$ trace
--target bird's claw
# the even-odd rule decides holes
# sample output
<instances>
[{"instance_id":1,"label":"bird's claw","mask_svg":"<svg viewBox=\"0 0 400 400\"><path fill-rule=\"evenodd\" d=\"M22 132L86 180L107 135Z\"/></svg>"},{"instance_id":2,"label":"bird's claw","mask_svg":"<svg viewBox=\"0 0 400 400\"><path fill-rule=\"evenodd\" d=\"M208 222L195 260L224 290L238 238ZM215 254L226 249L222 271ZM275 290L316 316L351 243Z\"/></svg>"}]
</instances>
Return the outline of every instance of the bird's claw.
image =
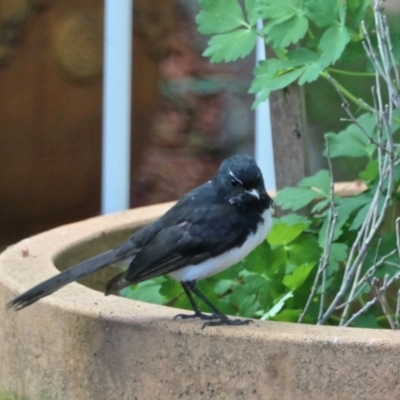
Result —
<instances>
[{"instance_id":1,"label":"bird's claw","mask_svg":"<svg viewBox=\"0 0 400 400\"><path fill-rule=\"evenodd\" d=\"M231 326L250 325L248 324L255 322L252 320L239 319L219 318L218 320L210 321L203 324L202 329L209 326L219 326L226 325Z\"/></svg>"},{"instance_id":2,"label":"bird's claw","mask_svg":"<svg viewBox=\"0 0 400 400\"><path fill-rule=\"evenodd\" d=\"M193 319L198 318L202 320L219 320L224 317L220 316L222 315L214 314L204 314L200 312L196 312L193 314L179 314L177 315L173 318L174 320L179 319Z\"/></svg>"}]
</instances>

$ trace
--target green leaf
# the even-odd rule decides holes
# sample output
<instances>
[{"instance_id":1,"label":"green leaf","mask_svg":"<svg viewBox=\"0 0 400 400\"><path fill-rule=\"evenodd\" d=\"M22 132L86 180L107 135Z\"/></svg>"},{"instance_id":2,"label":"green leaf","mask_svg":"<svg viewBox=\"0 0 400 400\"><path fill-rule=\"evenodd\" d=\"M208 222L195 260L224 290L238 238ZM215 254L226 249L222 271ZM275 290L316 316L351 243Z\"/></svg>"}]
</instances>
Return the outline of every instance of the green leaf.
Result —
<instances>
[{"instance_id":1,"label":"green leaf","mask_svg":"<svg viewBox=\"0 0 400 400\"><path fill-rule=\"evenodd\" d=\"M234 284L234 281L225 279L220 279L222 280L217 280L214 284L214 292L219 296L223 295L224 294L229 290L231 289Z\"/></svg>"},{"instance_id":2,"label":"green leaf","mask_svg":"<svg viewBox=\"0 0 400 400\"><path fill-rule=\"evenodd\" d=\"M348 219L348 215L338 213L338 216L334 227L333 236L333 241L337 240L341 235L343 232L343 227L345 223L346 223ZM318 241L321 248L325 248L326 241L326 237L328 233L328 218L325 218L322 227L319 232L319 236Z\"/></svg>"},{"instance_id":3,"label":"green leaf","mask_svg":"<svg viewBox=\"0 0 400 400\"><path fill-rule=\"evenodd\" d=\"M372 200L372 193L367 192L369 193L365 193L365 199L369 198L369 200L363 207L359 208L359 209L351 224L349 229L351 230L355 230L359 229L364 222L371 204ZM377 212L379 216L382 209L384 201L384 196L383 196L379 198L378 203L378 208Z\"/></svg>"},{"instance_id":4,"label":"green leaf","mask_svg":"<svg viewBox=\"0 0 400 400\"><path fill-rule=\"evenodd\" d=\"M301 66L301 75L299 79L299 85L305 85L303 83L315 81L319 77L320 73L324 70L325 66L321 64L320 56L312 51L301 47L301 48L287 53L288 60L292 62L294 66Z\"/></svg>"},{"instance_id":5,"label":"green leaf","mask_svg":"<svg viewBox=\"0 0 400 400\"><path fill-rule=\"evenodd\" d=\"M398 131L400 127L400 111L396 109L392 111L392 132L393 134L398 133ZM395 138L398 139L398 136Z\"/></svg>"},{"instance_id":6,"label":"green leaf","mask_svg":"<svg viewBox=\"0 0 400 400\"><path fill-rule=\"evenodd\" d=\"M392 263L392 265L382 265L375 271L374 276L377 278L383 278L387 274L390 278L398 272L398 255L395 253L388 257L386 256L396 248L396 232L387 233L380 234L379 240L374 241L368 250L367 255L365 259L365 265L370 266L375 264L377 260L385 256L385 261Z\"/></svg>"},{"instance_id":7,"label":"green leaf","mask_svg":"<svg viewBox=\"0 0 400 400\"><path fill-rule=\"evenodd\" d=\"M270 267L272 256L270 247L267 241L263 241L260 245L249 254L242 262L242 266L247 270L261 275L266 273Z\"/></svg>"},{"instance_id":8,"label":"green leaf","mask_svg":"<svg viewBox=\"0 0 400 400\"><path fill-rule=\"evenodd\" d=\"M123 289L120 293L124 297L141 301L146 302L158 304L163 304L166 300L164 296L160 294L161 283L165 278L161 277L139 283L139 284Z\"/></svg>"},{"instance_id":9,"label":"green leaf","mask_svg":"<svg viewBox=\"0 0 400 400\"><path fill-rule=\"evenodd\" d=\"M348 157L353 158L362 157L366 157L367 153L365 148L366 142L363 135L359 132L355 130L346 130L348 131L343 131L337 134L330 132L327 134L329 142L330 152L331 158L342 157Z\"/></svg>"},{"instance_id":10,"label":"green leaf","mask_svg":"<svg viewBox=\"0 0 400 400\"><path fill-rule=\"evenodd\" d=\"M256 25L258 18L259 20L258 9L258 1L256 0L245 0L245 8L247 16L247 18L251 26L252 26Z\"/></svg>"},{"instance_id":11,"label":"green leaf","mask_svg":"<svg viewBox=\"0 0 400 400\"><path fill-rule=\"evenodd\" d=\"M329 198L330 194L330 185L331 179L328 171L322 170L313 176L308 177L301 180L296 188L285 188L279 191L275 199L275 203L284 210L289 209L296 211L308 205L313 201L317 199Z\"/></svg>"},{"instance_id":12,"label":"green leaf","mask_svg":"<svg viewBox=\"0 0 400 400\"><path fill-rule=\"evenodd\" d=\"M267 320L272 317L273 317L277 314L278 314L285 304L286 300L293 297L293 293L292 291L287 293L278 299L278 300L270 310L263 315L260 319L263 320Z\"/></svg>"},{"instance_id":13,"label":"green leaf","mask_svg":"<svg viewBox=\"0 0 400 400\"><path fill-rule=\"evenodd\" d=\"M321 193L317 192L312 189L303 187L288 187L280 190L274 200L277 205L284 210L289 210L289 209L294 211L299 210L309 204L314 200L321 198Z\"/></svg>"},{"instance_id":14,"label":"green leaf","mask_svg":"<svg viewBox=\"0 0 400 400\"><path fill-rule=\"evenodd\" d=\"M315 175L308 177L302 179L299 183L299 187L307 187L312 188L320 193L323 197L329 197L330 193L331 177L328 170L319 170Z\"/></svg>"},{"instance_id":15,"label":"green leaf","mask_svg":"<svg viewBox=\"0 0 400 400\"><path fill-rule=\"evenodd\" d=\"M278 1L274 0L258 0L259 6L258 10L260 17L265 20L265 25L261 32L261 33L266 35L266 41L276 48L284 48L291 44L299 41L306 34L308 27L308 20L306 16L306 11L304 7L304 0L282 0Z\"/></svg>"},{"instance_id":16,"label":"green leaf","mask_svg":"<svg viewBox=\"0 0 400 400\"><path fill-rule=\"evenodd\" d=\"M329 26L330 25L337 21L337 17L338 7L342 5L336 0L308 0L306 5L310 19L320 28Z\"/></svg>"},{"instance_id":17,"label":"green leaf","mask_svg":"<svg viewBox=\"0 0 400 400\"><path fill-rule=\"evenodd\" d=\"M176 297L182 293L182 287L179 282L176 281L166 276L167 277L164 277L165 281L161 283L160 292L160 294L164 296L168 300L172 299Z\"/></svg>"},{"instance_id":18,"label":"green leaf","mask_svg":"<svg viewBox=\"0 0 400 400\"><path fill-rule=\"evenodd\" d=\"M352 326L360 328L379 328L375 315L367 314L365 315L361 315L350 325Z\"/></svg>"},{"instance_id":19,"label":"green leaf","mask_svg":"<svg viewBox=\"0 0 400 400\"><path fill-rule=\"evenodd\" d=\"M219 62L223 61L227 62L236 60L244 57L251 53L256 43L256 30L251 28L256 24L257 20L256 0L246 0L245 5L248 21L243 14L242 8L237 0L200 0L200 6L201 10L196 19L200 33L213 35L203 55L210 57L210 62Z\"/></svg>"},{"instance_id":20,"label":"green leaf","mask_svg":"<svg viewBox=\"0 0 400 400\"><path fill-rule=\"evenodd\" d=\"M233 266L224 270L221 272L213 276L208 278L207 280L211 280L216 281L224 279L231 280L236 280L239 274L243 267L242 262L239 262Z\"/></svg>"},{"instance_id":21,"label":"green leaf","mask_svg":"<svg viewBox=\"0 0 400 400\"><path fill-rule=\"evenodd\" d=\"M390 36L391 41L393 49L393 54L395 59L399 64L400 56L400 34L398 33L392 33Z\"/></svg>"},{"instance_id":22,"label":"green leaf","mask_svg":"<svg viewBox=\"0 0 400 400\"><path fill-rule=\"evenodd\" d=\"M268 235L267 240L272 246L286 245L290 243L298 237L307 227L307 225L301 223L297 224L289 225L285 223L280 223L272 226L271 230Z\"/></svg>"},{"instance_id":23,"label":"green leaf","mask_svg":"<svg viewBox=\"0 0 400 400\"><path fill-rule=\"evenodd\" d=\"M323 68L319 63L319 57L316 53L304 48L299 48L286 54L286 58L282 59L273 58L260 62L254 71L255 78L252 83L249 93L258 93L258 98L253 107L254 108L261 102L268 98L272 91L284 88L292 84L295 80L299 78L299 83L302 84L307 81L315 80L319 75Z\"/></svg>"},{"instance_id":24,"label":"green leaf","mask_svg":"<svg viewBox=\"0 0 400 400\"><path fill-rule=\"evenodd\" d=\"M239 29L228 33L220 34L212 37L208 43L208 46L202 55L210 57L210 61L214 63L224 61L226 62L235 61L246 56L251 53L256 43L256 32L252 29Z\"/></svg>"},{"instance_id":25,"label":"green leaf","mask_svg":"<svg viewBox=\"0 0 400 400\"><path fill-rule=\"evenodd\" d=\"M363 132L356 124L352 123L343 130L337 134L332 133L328 133L329 147L331 158L342 157L358 158L359 157L369 157L374 153L375 147L374 145L369 143L369 140ZM370 137L376 137L376 121L374 116L368 112L360 116L357 120Z\"/></svg>"},{"instance_id":26,"label":"green leaf","mask_svg":"<svg viewBox=\"0 0 400 400\"><path fill-rule=\"evenodd\" d=\"M196 18L196 22L198 25L199 32L203 34L214 34L227 32L235 29L241 26L245 26L247 25L241 8L237 0L201 0L199 2L201 11Z\"/></svg>"},{"instance_id":27,"label":"green leaf","mask_svg":"<svg viewBox=\"0 0 400 400\"><path fill-rule=\"evenodd\" d=\"M378 160L370 159L369 160L364 170L360 172L359 177L361 180L368 181L372 181L376 179L379 175L379 165L377 161Z\"/></svg>"},{"instance_id":28,"label":"green leaf","mask_svg":"<svg viewBox=\"0 0 400 400\"><path fill-rule=\"evenodd\" d=\"M244 280L244 285L245 285L248 292L249 293L256 293L258 292L267 286L269 286L269 282L267 278L259 274L255 273L249 273L243 278Z\"/></svg>"},{"instance_id":29,"label":"green leaf","mask_svg":"<svg viewBox=\"0 0 400 400\"><path fill-rule=\"evenodd\" d=\"M273 223L285 223L289 225L300 224L305 224L308 228L311 224L311 220L306 217L305 216L293 213L289 213L281 217L275 222Z\"/></svg>"},{"instance_id":30,"label":"green leaf","mask_svg":"<svg viewBox=\"0 0 400 400\"><path fill-rule=\"evenodd\" d=\"M311 213L315 215L319 213L321 214L319 215L325 215L330 204L330 199L326 198L326 199L319 201L314 205L311 211Z\"/></svg>"},{"instance_id":31,"label":"green leaf","mask_svg":"<svg viewBox=\"0 0 400 400\"><path fill-rule=\"evenodd\" d=\"M355 196L347 197L337 197L336 200L337 205L336 206L336 210L339 215L343 215L347 217L365 205L370 203L372 199L369 193L364 193Z\"/></svg>"},{"instance_id":32,"label":"green leaf","mask_svg":"<svg viewBox=\"0 0 400 400\"><path fill-rule=\"evenodd\" d=\"M251 85L249 92L252 93L258 93L258 97L253 107L255 107L261 102L267 99L272 91L284 88L286 87L296 80L301 74L301 70L288 70L288 68L298 65L301 63L297 60L280 60L273 58L259 63L254 70L255 77Z\"/></svg>"},{"instance_id":33,"label":"green leaf","mask_svg":"<svg viewBox=\"0 0 400 400\"><path fill-rule=\"evenodd\" d=\"M291 51L287 53L287 57L290 63L289 67L290 66L298 66L307 65L305 64L316 62L319 58L318 54L306 48L298 48L297 50Z\"/></svg>"},{"instance_id":34,"label":"green leaf","mask_svg":"<svg viewBox=\"0 0 400 400\"><path fill-rule=\"evenodd\" d=\"M368 211L370 207L370 204L368 203L358 211L358 212L351 224L349 229L352 230L356 230L360 228L364 221L367 215Z\"/></svg>"},{"instance_id":35,"label":"green leaf","mask_svg":"<svg viewBox=\"0 0 400 400\"><path fill-rule=\"evenodd\" d=\"M303 234L297 238L291 243L286 247L287 257L288 259L293 265L298 266L305 264L312 263L316 263L319 261L321 254L321 249L319 246L315 236L308 234Z\"/></svg>"},{"instance_id":36,"label":"green leaf","mask_svg":"<svg viewBox=\"0 0 400 400\"><path fill-rule=\"evenodd\" d=\"M319 46L322 52L321 60L323 65L327 66L337 61L340 57L351 38L348 29L342 24L335 24L327 29L322 36L320 41Z\"/></svg>"},{"instance_id":37,"label":"green leaf","mask_svg":"<svg viewBox=\"0 0 400 400\"><path fill-rule=\"evenodd\" d=\"M283 245L271 250L271 272L273 273L277 273L284 269L288 261L287 258L287 254Z\"/></svg>"},{"instance_id":38,"label":"green leaf","mask_svg":"<svg viewBox=\"0 0 400 400\"><path fill-rule=\"evenodd\" d=\"M321 59L320 57L319 59L313 62L308 63L303 69L303 73L298 82L299 85L304 85L305 83L309 83L314 81L319 78L322 72L324 72L326 66L322 64Z\"/></svg>"},{"instance_id":39,"label":"green leaf","mask_svg":"<svg viewBox=\"0 0 400 400\"><path fill-rule=\"evenodd\" d=\"M282 0L278 1L272 0L258 0L258 11L261 18L265 19L269 19L279 23L283 22L297 15L304 15L304 0Z\"/></svg>"},{"instance_id":40,"label":"green leaf","mask_svg":"<svg viewBox=\"0 0 400 400\"><path fill-rule=\"evenodd\" d=\"M300 86L301 85L315 81L320 75L321 73L325 68L325 66L318 61L319 62L313 62L308 64L304 69L304 71L300 78L298 82Z\"/></svg>"},{"instance_id":41,"label":"green leaf","mask_svg":"<svg viewBox=\"0 0 400 400\"><path fill-rule=\"evenodd\" d=\"M329 275L339 270L339 263L344 261L347 259L348 253L348 245L344 243L332 243L331 245L329 257L328 272Z\"/></svg>"},{"instance_id":42,"label":"green leaf","mask_svg":"<svg viewBox=\"0 0 400 400\"><path fill-rule=\"evenodd\" d=\"M289 68L301 65L302 61L300 60L287 60L289 59L282 60L274 58L262 61L256 66L254 70L255 80L252 84L250 91L252 93L258 92L263 89L267 86L275 88L279 88L284 87L294 81L297 77L290 79L288 83L271 83L271 81L286 75L290 76L290 72L296 72L292 70L287 73L286 72Z\"/></svg>"},{"instance_id":43,"label":"green leaf","mask_svg":"<svg viewBox=\"0 0 400 400\"><path fill-rule=\"evenodd\" d=\"M285 48L291 44L296 43L306 35L308 27L308 19L304 16L300 14L296 14L283 22L267 22L262 30L261 29L261 34L266 35L266 41L274 47L279 48Z\"/></svg>"},{"instance_id":44,"label":"green leaf","mask_svg":"<svg viewBox=\"0 0 400 400\"><path fill-rule=\"evenodd\" d=\"M303 311L300 309L286 309L284 310L283 310L278 314L274 316L269 318L269 320L285 322L290 322L295 323L298 321L300 314ZM307 317L304 322L308 322Z\"/></svg>"},{"instance_id":45,"label":"green leaf","mask_svg":"<svg viewBox=\"0 0 400 400\"><path fill-rule=\"evenodd\" d=\"M230 297L230 302L238 309L240 308L243 301L247 296L248 298L248 288L247 288L243 285L237 285L233 287L231 296Z\"/></svg>"},{"instance_id":46,"label":"green leaf","mask_svg":"<svg viewBox=\"0 0 400 400\"><path fill-rule=\"evenodd\" d=\"M353 0L347 1L347 5L349 16L350 16L349 21L349 26L354 29L359 29L360 22L365 19L366 15L368 9L372 10L371 4L372 4L371 0Z\"/></svg>"},{"instance_id":47,"label":"green leaf","mask_svg":"<svg viewBox=\"0 0 400 400\"><path fill-rule=\"evenodd\" d=\"M239 315L243 316L244 317L254 317L259 305L255 294L251 294L243 298L239 308Z\"/></svg>"},{"instance_id":48,"label":"green leaf","mask_svg":"<svg viewBox=\"0 0 400 400\"><path fill-rule=\"evenodd\" d=\"M399 164L395 166L394 173L395 182L398 184L399 184L400 178L400 166Z\"/></svg>"},{"instance_id":49,"label":"green leaf","mask_svg":"<svg viewBox=\"0 0 400 400\"><path fill-rule=\"evenodd\" d=\"M265 85L261 91L258 94L257 98L252 107L252 108L256 108L259 104L267 99L272 91L284 88L296 80L301 74L301 70L297 69L296 70L289 72L277 77L270 79L264 78ZM255 79L252 84L250 89L250 93L254 93L254 89L255 85L260 85L260 82Z\"/></svg>"},{"instance_id":50,"label":"green leaf","mask_svg":"<svg viewBox=\"0 0 400 400\"><path fill-rule=\"evenodd\" d=\"M302 85L307 82L311 82L317 79L325 67L321 64L319 55L316 53L304 48L300 48L287 54L289 60L293 62L297 61L298 65L302 65L301 69L302 73L299 79L299 85Z\"/></svg>"},{"instance_id":51,"label":"green leaf","mask_svg":"<svg viewBox=\"0 0 400 400\"><path fill-rule=\"evenodd\" d=\"M294 270L292 274L288 275L286 275L283 279L283 284L288 288L293 291L297 290L300 286L301 287L308 277L315 265L315 263L307 263L298 267Z\"/></svg>"},{"instance_id":52,"label":"green leaf","mask_svg":"<svg viewBox=\"0 0 400 400\"><path fill-rule=\"evenodd\" d=\"M198 288L211 303L216 305L219 308L221 308L221 304L220 300L214 290L213 286L208 279L204 279L206 280L201 280L197 282L197 286ZM199 307L202 311L209 312L211 311L204 303L200 301L196 301ZM185 298L188 297L185 295L180 297ZM220 310L223 312L225 311Z\"/></svg>"}]
</instances>

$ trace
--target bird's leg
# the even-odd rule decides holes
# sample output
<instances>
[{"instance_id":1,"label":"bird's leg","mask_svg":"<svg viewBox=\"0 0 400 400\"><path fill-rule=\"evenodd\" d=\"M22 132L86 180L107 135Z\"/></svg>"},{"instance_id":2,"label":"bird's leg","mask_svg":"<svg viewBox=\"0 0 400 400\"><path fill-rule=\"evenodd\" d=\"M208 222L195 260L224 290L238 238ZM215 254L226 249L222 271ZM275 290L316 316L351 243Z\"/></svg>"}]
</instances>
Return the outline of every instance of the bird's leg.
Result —
<instances>
[{"instance_id":1,"label":"bird's leg","mask_svg":"<svg viewBox=\"0 0 400 400\"><path fill-rule=\"evenodd\" d=\"M198 318L204 320L220 319L221 313L217 310L218 312L211 315L205 314L202 313L199 309L191 293L189 285L185 282L181 282L181 284L185 292L194 311L194 314L186 315L188 314L179 314L174 317L174 319L187 319Z\"/></svg>"},{"instance_id":2,"label":"bird's leg","mask_svg":"<svg viewBox=\"0 0 400 400\"><path fill-rule=\"evenodd\" d=\"M253 322L252 320L230 319L216 308L199 290L196 286L196 281L191 281L184 284L187 285L186 290L193 292L197 297L213 311L213 313L210 317L212 318L205 318L212 320L203 324L202 329L203 329L207 326L233 325L247 325ZM189 300L190 298L188 294ZM192 297L193 303L194 301Z\"/></svg>"}]
</instances>

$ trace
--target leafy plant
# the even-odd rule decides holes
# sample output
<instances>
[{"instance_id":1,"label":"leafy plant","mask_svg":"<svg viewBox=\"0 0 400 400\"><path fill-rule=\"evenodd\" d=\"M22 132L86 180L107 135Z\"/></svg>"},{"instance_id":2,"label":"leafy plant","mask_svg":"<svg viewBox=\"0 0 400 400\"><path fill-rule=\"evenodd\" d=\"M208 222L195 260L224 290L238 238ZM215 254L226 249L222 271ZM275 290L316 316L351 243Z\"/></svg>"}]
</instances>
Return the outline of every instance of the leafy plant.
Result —
<instances>
[{"instance_id":1,"label":"leafy plant","mask_svg":"<svg viewBox=\"0 0 400 400\"><path fill-rule=\"evenodd\" d=\"M289 213L274 220L274 225L265 242L237 265L199 284L201 289L224 313L272 320L365 327L383 327L400 328L400 218L397 218L400 181L400 146L394 142L400 127L400 80L388 26L382 11L382 0L376 0L373 13L368 0L349 0L345 2L337 0L245 0L243 4L233 0L200 0L201 11L197 19L201 33L212 35L205 53L213 61L231 61L250 53L255 44L256 37L261 36L273 49L276 57L260 63L255 70L255 79L250 90L259 94L257 103L268 97L272 90L280 89L297 80L300 84L322 77L330 81L341 97L349 125L337 134L325 134L326 146L325 153L329 168L299 182L298 187L281 189L274 202ZM375 78L372 104L359 100L329 74L345 72L331 67L334 62L357 52L354 46L364 47ZM165 276L125 289L124 295L132 298L191 309L179 284ZM350 168L355 159L365 159L365 167L357 176L362 183L360 190L349 195L334 189L331 161L339 157L345 159ZM356 103L363 112L356 117L352 112L349 101ZM368 34L367 25L375 22L374 37ZM257 25L259 18L264 22Z\"/></svg>"},{"instance_id":2,"label":"leafy plant","mask_svg":"<svg viewBox=\"0 0 400 400\"><path fill-rule=\"evenodd\" d=\"M200 10L196 20L201 34L212 36L204 53L213 62L230 62L249 55L255 47L257 38L262 38L270 50L267 59L260 62L253 72L255 76L249 92L257 94L254 107L269 97L272 91L285 88L296 82L300 85L314 81L320 78L327 79L332 74L338 77L345 75L364 77L375 75L369 68L371 64L364 62L364 71L349 71L333 66L349 59L353 64L357 59L366 60L362 42L365 38L361 25L361 20L370 26L373 21L373 14L370 0L284 0L280 1L270 0L199 0ZM345 96L360 107L365 108L364 104L335 78L336 85ZM397 39L395 43L397 49L400 43Z\"/></svg>"}]
</instances>

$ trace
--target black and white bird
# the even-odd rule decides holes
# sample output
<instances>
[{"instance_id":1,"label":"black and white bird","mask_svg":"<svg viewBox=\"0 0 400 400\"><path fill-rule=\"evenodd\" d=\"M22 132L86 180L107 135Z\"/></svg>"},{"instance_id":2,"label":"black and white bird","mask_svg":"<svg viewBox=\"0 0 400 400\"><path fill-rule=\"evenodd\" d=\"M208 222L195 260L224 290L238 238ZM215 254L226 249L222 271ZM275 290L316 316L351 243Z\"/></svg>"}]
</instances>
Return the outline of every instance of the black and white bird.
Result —
<instances>
[{"instance_id":1,"label":"black and white bird","mask_svg":"<svg viewBox=\"0 0 400 400\"><path fill-rule=\"evenodd\" d=\"M197 318L208 321L203 326L248 324L249 320L231 319L219 311L196 287L196 281L213 275L231 266L244 258L265 239L272 225L272 201L265 189L262 174L254 159L249 156L233 156L223 162L214 178L189 192L160 218L136 232L125 242L115 248L80 263L39 284L11 301L7 306L19 310L54 292L66 285L110 265L119 264L129 265L128 269L111 279L106 286L105 295L117 292L130 285L162 275L167 274L181 283L194 311L192 315L177 315L176 318ZM210 308L213 314L205 314L200 311L194 299L193 294Z\"/></svg>"}]
</instances>

